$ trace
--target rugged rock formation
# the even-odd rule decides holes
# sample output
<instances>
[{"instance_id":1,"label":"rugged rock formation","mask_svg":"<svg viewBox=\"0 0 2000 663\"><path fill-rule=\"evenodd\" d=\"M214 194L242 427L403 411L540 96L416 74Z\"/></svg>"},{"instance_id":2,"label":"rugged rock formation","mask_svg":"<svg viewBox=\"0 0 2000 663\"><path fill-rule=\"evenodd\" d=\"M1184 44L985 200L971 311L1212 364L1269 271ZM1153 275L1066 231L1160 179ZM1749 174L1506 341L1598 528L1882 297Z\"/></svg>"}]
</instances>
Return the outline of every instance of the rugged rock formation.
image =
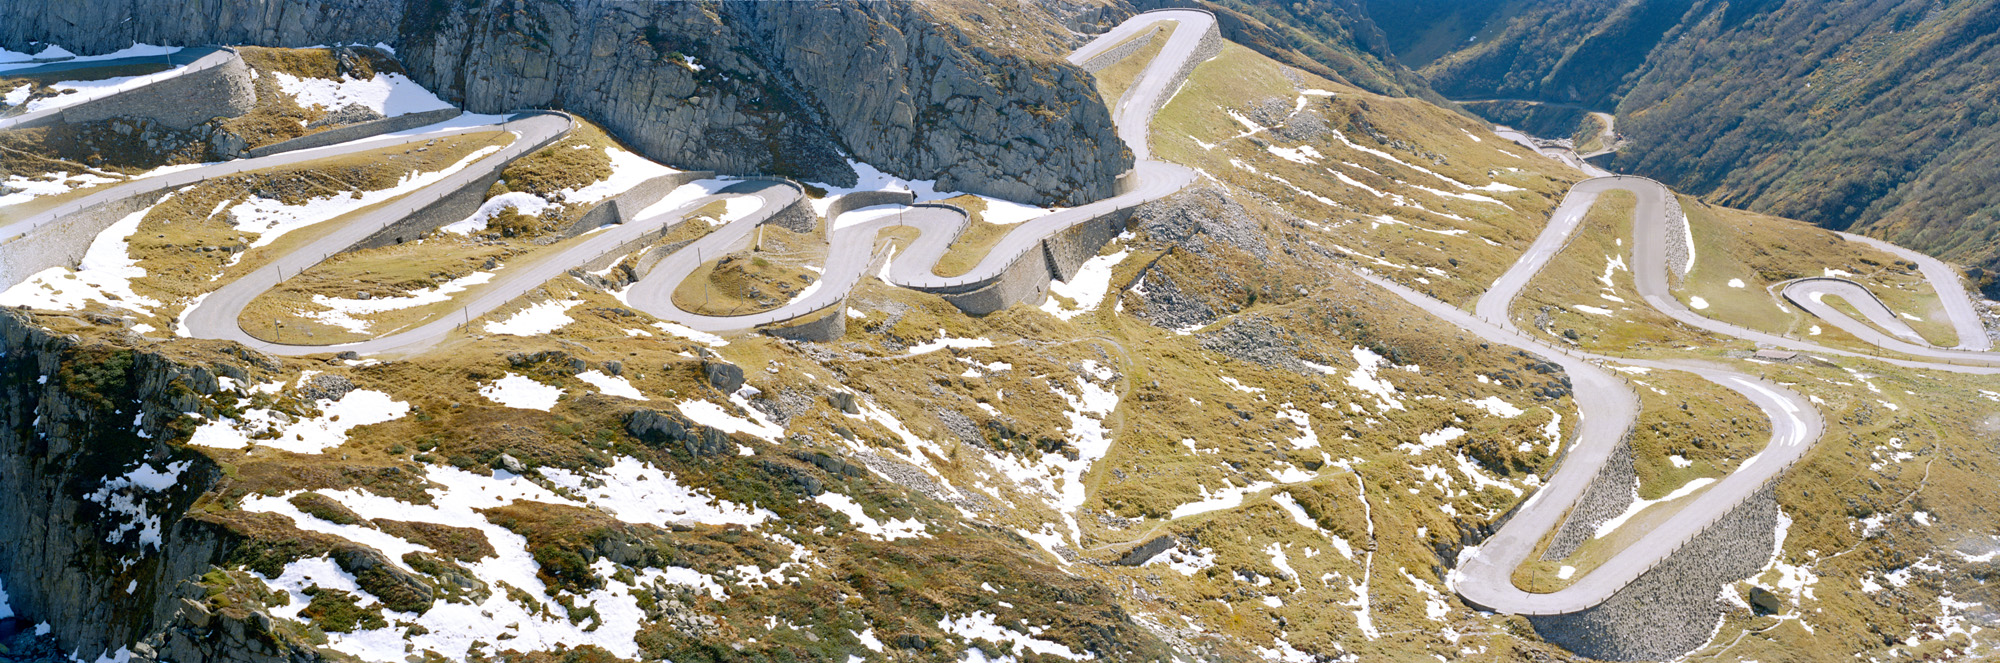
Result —
<instances>
[{"instance_id":1,"label":"rugged rock formation","mask_svg":"<svg viewBox=\"0 0 2000 663\"><path fill-rule=\"evenodd\" d=\"M222 470L205 457L164 443L182 433L179 413L204 409L198 394L217 389L217 376L206 368L184 365L157 354L52 333L13 313L0 313L0 487L0 532L0 575L14 610L29 621L48 623L57 639L87 659L143 640L186 656L197 641L209 655L225 645L245 656L259 650L271 657L285 645L261 632L254 621L202 613L198 630L176 636L168 630L187 625L183 599L203 599L202 589L189 583L225 554L230 538L211 525L184 518L197 498L222 477ZM152 649L134 653L149 659Z\"/></svg>"},{"instance_id":2,"label":"rugged rock formation","mask_svg":"<svg viewBox=\"0 0 2000 663\"><path fill-rule=\"evenodd\" d=\"M574 2L515 0L490 4L467 0L207 0L197 7L165 0L26 0L0 5L0 46L23 50L39 39L91 54L140 42L170 44L240 43L281 46L352 42L393 45L415 79L474 112L499 112L526 107L564 108L601 123L648 156L674 165L737 174L778 174L841 185L854 183L849 157L910 179L939 179L939 186L1028 202L1073 204L1108 196L1130 159L1084 71L1047 55L980 43L931 13L949 10L918 3L880 3L837 0L810 3Z\"/></svg>"}]
</instances>

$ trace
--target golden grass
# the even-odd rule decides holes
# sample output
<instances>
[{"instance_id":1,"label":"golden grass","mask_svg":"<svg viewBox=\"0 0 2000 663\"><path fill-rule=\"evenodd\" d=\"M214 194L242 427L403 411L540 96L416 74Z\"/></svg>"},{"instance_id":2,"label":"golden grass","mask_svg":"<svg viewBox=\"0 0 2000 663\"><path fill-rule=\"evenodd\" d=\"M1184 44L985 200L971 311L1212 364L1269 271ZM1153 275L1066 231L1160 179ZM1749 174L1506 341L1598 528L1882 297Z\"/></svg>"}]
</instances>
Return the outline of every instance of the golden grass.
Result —
<instances>
[{"instance_id":1,"label":"golden grass","mask_svg":"<svg viewBox=\"0 0 2000 663\"><path fill-rule=\"evenodd\" d=\"M1194 167L1252 195L1236 195L1238 201L1268 210L1278 226L1267 234L1299 243L1314 242L1313 252L1347 257L1414 288L1453 303L1468 303L1512 263L1539 233L1556 202L1578 176L1558 163L1492 136L1483 124L1414 99L1383 97L1302 73L1295 84L1283 66L1236 44L1225 44L1220 55L1200 65L1188 82L1153 120L1151 144L1157 158ZM1329 131L1315 137L1309 130L1290 140L1273 131L1253 131L1237 120L1237 114L1265 124L1294 112L1303 97L1303 111L1316 115ZM1497 183L1521 189L1516 191L1464 190L1444 178L1475 188ZM1358 146L1391 155L1396 161L1350 146L1332 133L1336 130ZM1304 89L1332 91L1334 96L1303 96Z\"/></svg>"},{"instance_id":2,"label":"golden grass","mask_svg":"<svg viewBox=\"0 0 2000 663\"><path fill-rule=\"evenodd\" d=\"M232 259L254 239L231 225L228 207L258 194L295 204L331 193L378 190L393 186L410 173L443 169L482 148L503 146L512 140L505 132L485 132L445 138L421 153L415 146L398 146L210 180L179 191L149 211L128 243L131 254L148 275L133 282L138 291L165 301L182 300L213 289L215 284L256 269L274 258L316 239L353 216L365 213L374 206L290 232L264 248L250 251L232 264Z\"/></svg>"},{"instance_id":3,"label":"golden grass","mask_svg":"<svg viewBox=\"0 0 2000 663\"><path fill-rule=\"evenodd\" d=\"M1681 203L1688 216L1696 247L1696 263L1676 294L1685 301L1698 295L1710 305L1701 314L1766 332L1805 336L1814 325L1828 330L1832 327L1781 300L1769 287L1788 279L1824 275L1829 268L1851 273L1849 279L1865 285L1895 311L1922 317L1921 321L1903 320L1935 345L1948 346L1956 343L1956 336L1935 293L1914 265L1859 243L1847 241L1831 231L1792 220L1707 205L1683 195ZM1743 282L1744 288L1730 287L1731 279Z\"/></svg>"},{"instance_id":4,"label":"golden grass","mask_svg":"<svg viewBox=\"0 0 2000 663\"><path fill-rule=\"evenodd\" d=\"M963 275L978 265L987 255L995 244L1017 226L988 223L983 218L987 201L976 196L964 195L941 201L965 209L969 217L965 230L955 238L945 253L931 269L934 274L947 277Z\"/></svg>"},{"instance_id":5,"label":"golden grass","mask_svg":"<svg viewBox=\"0 0 2000 663\"><path fill-rule=\"evenodd\" d=\"M1169 21L1148 31L1122 41L1120 45L1152 34L1152 40L1126 57L1094 74L1100 97L1107 108L1114 110L1131 84L1158 55L1180 25L1180 21Z\"/></svg>"},{"instance_id":6,"label":"golden grass","mask_svg":"<svg viewBox=\"0 0 2000 663\"><path fill-rule=\"evenodd\" d=\"M753 238L751 248L707 261L675 288L674 303L684 310L704 315L739 315L769 310L787 304L818 278L817 268L825 263L826 245L817 227L813 233L796 233L779 226L760 226L761 240Z\"/></svg>"},{"instance_id":7,"label":"golden grass","mask_svg":"<svg viewBox=\"0 0 2000 663\"><path fill-rule=\"evenodd\" d=\"M1639 297L1630 267L1632 221L1636 198L1627 191L1603 192L1588 211L1570 241L1526 286L1511 305L1511 316L1518 328L1543 335L1560 344L1572 344L1594 351L1620 351L1712 343L1720 341L1677 324L1649 306ZM1549 325L1544 330L1535 324L1543 311L1548 310Z\"/></svg>"}]
</instances>

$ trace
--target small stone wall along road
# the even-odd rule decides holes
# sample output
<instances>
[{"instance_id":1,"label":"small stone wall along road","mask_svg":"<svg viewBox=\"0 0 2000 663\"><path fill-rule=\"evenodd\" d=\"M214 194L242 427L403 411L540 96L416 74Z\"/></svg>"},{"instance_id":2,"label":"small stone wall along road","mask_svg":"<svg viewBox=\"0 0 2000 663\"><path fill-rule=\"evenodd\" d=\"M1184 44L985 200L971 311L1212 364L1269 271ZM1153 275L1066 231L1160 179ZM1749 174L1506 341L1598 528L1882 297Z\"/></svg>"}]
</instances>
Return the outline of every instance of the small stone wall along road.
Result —
<instances>
[{"instance_id":1,"label":"small stone wall along road","mask_svg":"<svg viewBox=\"0 0 2000 663\"><path fill-rule=\"evenodd\" d=\"M674 209L616 226L524 267L506 269L459 310L417 328L366 341L332 346L264 342L244 332L238 320L251 301L289 277L347 250L491 169L568 133L572 121L558 114L519 116L499 126L518 135L513 145L443 180L343 223L342 227L209 294L182 315L182 332L192 337L233 340L272 354L417 352L439 342L461 323L495 310L574 266L602 259L676 223L709 202L748 195L760 201L757 209L658 261L626 295L634 308L704 331L736 331L792 319L835 306L879 258L875 238L885 227L916 227L920 237L884 272L890 283L936 292L965 292L993 283L1050 237L1080 225L1174 193L1193 181L1193 170L1149 159L1146 138L1153 112L1199 62L1213 56L1220 43L1214 15L1198 10L1159 10L1138 15L1077 51L1070 59L1082 62L1130 35L1170 20L1182 26L1135 82L1115 115L1121 136L1139 158L1117 196L1048 214L1021 224L1000 239L978 265L961 277L937 277L930 270L968 223L965 211L946 205L915 205L895 214L829 230L830 257L820 282L806 295L777 309L744 316L707 316L684 311L672 302L671 291L706 261L742 248L758 226L800 203L801 189L790 182L751 180L733 184ZM440 131L418 130L333 146L187 169L107 188L59 209L0 228L0 243L61 221L65 212L229 174L293 164L379 146L403 136L415 140L495 128L483 125Z\"/></svg>"},{"instance_id":2,"label":"small stone wall along road","mask_svg":"<svg viewBox=\"0 0 2000 663\"><path fill-rule=\"evenodd\" d=\"M1564 367L1574 383L1573 393L1583 420L1556 473L1489 538L1464 554L1448 580L1467 602L1497 611L1533 615L1569 614L1595 606L1655 566L1772 481L1806 453L1825 427L1817 408L1787 388L1710 363L1690 360L1642 360L1603 356L1556 347L1517 329L1508 313L1512 302L1533 277L1567 244L1598 195L1609 190L1625 190L1637 196L1632 263L1638 292L1650 305L1677 320L1706 330L1768 344L1836 355L1856 355L1732 325L1694 314L1669 292L1666 261L1671 192L1657 182L1638 177L1612 176L1585 180L1572 188L1544 231L1510 270L1497 279L1469 313L1369 273L1365 277L1428 311L1482 337L1536 353ZM1760 408L1772 423L1771 439L1763 451L1742 463L1734 472L1700 492L1665 521L1642 534L1641 538L1561 591L1531 595L1515 586L1511 575L1576 503L1637 417L1637 399L1630 386L1604 366L1610 364L1689 372L1743 395ZM2000 373L1995 367L1892 360L1911 367L1973 373ZM1971 354L1931 350L1933 357Z\"/></svg>"},{"instance_id":3,"label":"small stone wall along road","mask_svg":"<svg viewBox=\"0 0 2000 663\"><path fill-rule=\"evenodd\" d=\"M1760 379L1705 362L1632 360L1575 352L1554 346L1518 330L1508 317L1509 303L1567 242L1598 193L1616 188L1637 194L1633 264L1639 291L1650 305L1689 325L1766 344L1838 355L1851 354L1711 320L1686 309L1668 292L1665 259L1669 191L1648 179L1612 176L1585 180L1574 187L1535 243L1468 313L1363 270L1362 276L1423 309L1484 338L1533 352L1566 368L1583 419L1559 470L1485 542L1463 555L1449 582L1469 602L1495 611L1535 615L1566 614L1591 608L1637 578L1773 480L1806 452L1825 427L1818 411L1797 394ZM196 337L233 340L275 354L415 352L439 342L463 321L491 312L571 268L623 252L710 202L744 196L758 200L757 210L662 258L626 295L634 307L706 332L748 329L836 306L878 259L876 235L892 225L916 228L919 237L882 272L894 284L924 290L959 293L993 282L1054 234L1178 191L1193 179L1189 168L1151 160L1146 141L1151 116L1197 63L1213 55L1218 40L1214 16L1194 9L1142 13L1078 50L1070 59L1080 62L1164 21L1179 21L1179 28L1113 111L1120 133L1138 158L1121 195L1034 219L1011 230L966 276L937 278L930 270L966 225L966 213L946 205L922 205L829 230L829 263L813 291L778 309L745 316L704 316L683 311L672 303L671 292L706 260L742 248L758 225L802 204L800 186L783 180L748 180L726 185L677 207L602 230L556 254L506 269L459 311L420 327L373 340L343 345L288 345L260 341L243 332L238 321L246 305L282 280L352 247L482 174L494 159L510 160L568 133L573 121L559 114L521 115L498 126L518 136L509 147L446 179L344 223L342 227L211 293L184 315L185 332ZM1575 504L1637 417L1637 396L1605 363L1691 372L1748 397L1772 422L1772 437L1764 450L1706 489L1637 542L1558 593L1531 594L1514 587L1510 575ZM83 199L86 205L221 175L295 163L400 141L434 139L441 131L415 130L342 145L207 166L108 188ZM1984 349L1970 302L1950 268L1921 254L1884 246L1922 266L1952 310L1967 349ZM1930 348L1880 334L1880 343L1909 345L1909 355L1953 361L1979 357L1976 353ZM60 217L52 213L0 228L0 241L26 234ZM1884 360L1915 367L1982 373L2000 372L1995 366L1950 365L1918 360ZM1843 286L1800 282L1801 293L1833 293ZM484 125L449 129L453 133L492 129Z\"/></svg>"}]
</instances>

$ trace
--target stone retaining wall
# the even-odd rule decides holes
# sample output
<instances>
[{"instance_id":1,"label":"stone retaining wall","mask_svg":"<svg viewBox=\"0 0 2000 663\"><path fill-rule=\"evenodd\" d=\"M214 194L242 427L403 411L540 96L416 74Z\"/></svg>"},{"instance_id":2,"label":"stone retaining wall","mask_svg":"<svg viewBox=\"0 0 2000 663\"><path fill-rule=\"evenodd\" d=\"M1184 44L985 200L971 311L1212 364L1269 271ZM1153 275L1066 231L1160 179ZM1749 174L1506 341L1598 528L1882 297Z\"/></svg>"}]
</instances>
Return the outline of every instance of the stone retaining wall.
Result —
<instances>
[{"instance_id":1,"label":"stone retaining wall","mask_svg":"<svg viewBox=\"0 0 2000 663\"><path fill-rule=\"evenodd\" d=\"M1132 214L1130 208L1110 213L1079 224L1045 239L1042 243L1051 271L1052 278L1066 282L1075 277L1082 264L1097 255L1101 249L1119 234Z\"/></svg>"},{"instance_id":2,"label":"stone retaining wall","mask_svg":"<svg viewBox=\"0 0 2000 663\"><path fill-rule=\"evenodd\" d=\"M1142 49L1162 32L1161 26L1155 25L1152 29L1114 48L1087 60L1080 65L1085 71L1093 74L1118 62Z\"/></svg>"},{"instance_id":3,"label":"stone retaining wall","mask_svg":"<svg viewBox=\"0 0 2000 663\"><path fill-rule=\"evenodd\" d=\"M911 192L889 191L864 191L843 195L830 203L824 218L830 222L849 211L873 206L894 204L907 205L914 205L914 196Z\"/></svg>"},{"instance_id":4,"label":"stone retaining wall","mask_svg":"<svg viewBox=\"0 0 2000 663\"><path fill-rule=\"evenodd\" d=\"M37 272L56 267L75 267L98 235L120 219L153 206L173 187L159 187L152 190L89 207L57 219L24 235L0 243L0 286L21 283Z\"/></svg>"},{"instance_id":5,"label":"stone retaining wall","mask_svg":"<svg viewBox=\"0 0 2000 663\"><path fill-rule=\"evenodd\" d=\"M693 181L715 177L713 171L684 171L661 176L645 181L603 202L589 210L575 223L561 233L560 237L565 239L579 235L603 226L633 222L638 213L658 202L674 190Z\"/></svg>"},{"instance_id":6,"label":"stone retaining wall","mask_svg":"<svg viewBox=\"0 0 2000 663\"><path fill-rule=\"evenodd\" d=\"M833 341L844 336L846 329L845 299L823 311L823 315L803 322L793 321L759 329L761 333L775 337L801 341L822 342Z\"/></svg>"},{"instance_id":7,"label":"stone retaining wall","mask_svg":"<svg viewBox=\"0 0 2000 663\"><path fill-rule=\"evenodd\" d=\"M256 98L249 68L234 51L221 51L201 58L223 58L222 63L63 109L58 115L61 122L75 124L124 117L149 119L177 129L187 129L219 117L235 117L255 108Z\"/></svg>"},{"instance_id":8,"label":"stone retaining wall","mask_svg":"<svg viewBox=\"0 0 2000 663\"><path fill-rule=\"evenodd\" d=\"M1691 258L1693 250L1689 243L1691 237L1688 220L1678 201L1678 197L1669 190L1664 192L1666 241L1664 249L1666 266L1672 285L1678 287L1691 269Z\"/></svg>"},{"instance_id":9,"label":"stone retaining wall","mask_svg":"<svg viewBox=\"0 0 2000 663\"><path fill-rule=\"evenodd\" d=\"M1051 274L1045 250L1031 250L986 285L964 293L942 295L946 300L967 314L977 316L993 313L1019 302L1036 302L1046 295Z\"/></svg>"},{"instance_id":10,"label":"stone retaining wall","mask_svg":"<svg viewBox=\"0 0 2000 663\"><path fill-rule=\"evenodd\" d=\"M1589 658L1614 661L1653 661L1674 659L1705 644L1713 634L1725 607L1719 596L1724 587L1762 570L1775 546L1777 507L1773 488L1769 484L1655 567L1595 607L1572 614L1527 617L1541 638Z\"/></svg>"},{"instance_id":11,"label":"stone retaining wall","mask_svg":"<svg viewBox=\"0 0 2000 663\"><path fill-rule=\"evenodd\" d=\"M1596 528L1606 521L1623 513L1633 501L1637 479L1628 431L1568 514L1541 558L1545 561L1557 561L1567 558L1580 546L1594 537Z\"/></svg>"},{"instance_id":12,"label":"stone retaining wall","mask_svg":"<svg viewBox=\"0 0 2000 663\"><path fill-rule=\"evenodd\" d=\"M410 215L382 229L365 239L349 247L346 252L394 245L422 237L444 226L470 217L485 201L487 192L505 169L515 161L562 139L568 132L563 132L550 137L538 144L530 146L511 159L505 159L486 167L487 172L463 186L448 193Z\"/></svg>"},{"instance_id":13,"label":"stone retaining wall","mask_svg":"<svg viewBox=\"0 0 2000 663\"><path fill-rule=\"evenodd\" d=\"M454 119L463 112L455 107L430 111L418 112L344 126L251 149L246 152L248 158L257 158L286 152L327 146L415 128Z\"/></svg>"},{"instance_id":14,"label":"stone retaining wall","mask_svg":"<svg viewBox=\"0 0 2000 663\"><path fill-rule=\"evenodd\" d=\"M1162 89L1175 90L1186 81L1196 67L1221 53L1223 42L1218 21L1211 23L1208 30L1202 35L1201 40L1194 53L1170 79L1170 83ZM1156 115L1162 106L1174 95L1170 92L1158 97L1154 106L1147 111L1149 117Z\"/></svg>"}]
</instances>

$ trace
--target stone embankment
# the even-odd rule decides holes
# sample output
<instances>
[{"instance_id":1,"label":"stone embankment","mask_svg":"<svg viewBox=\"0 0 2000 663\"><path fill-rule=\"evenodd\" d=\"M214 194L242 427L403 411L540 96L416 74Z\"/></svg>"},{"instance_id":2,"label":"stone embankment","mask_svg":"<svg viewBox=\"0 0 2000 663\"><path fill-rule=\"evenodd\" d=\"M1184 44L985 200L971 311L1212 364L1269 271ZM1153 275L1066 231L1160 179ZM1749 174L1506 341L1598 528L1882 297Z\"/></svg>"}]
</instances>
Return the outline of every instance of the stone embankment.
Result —
<instances>
[{"instance_id":1,"label":"stone embankment","mask_svg":"<svg viewBox=\"0 0 2000 663\"><path fill-rule=\"evenodd\" d=\"M1606 521L1621 514L1634 502L1637 480L1629 432L1613 451L1592 482L1575 504L1541 557L1542 561L1557 561L1567 558L1580 546L1594 537L1597 528Z\"/></svg>"},{"instance_id":2,"label":"stone embankment","mask_svg":"<svg viewBox=\"0 0 2000 663\"><path fill-rule=\"evenodd\" d=\"M1778 508L1772 487L1765 487L1687 543L1681 549L1597 606L1571 614L1527 617L1540 637L1588 658L1613 661L1653 661L1673 659L1704 645L1714 634L1725 607L1717 589L1727 593L1735 582L1756 573L1766 564L1776 544L1775 531Z\"/></svg>"}]
</instances>

